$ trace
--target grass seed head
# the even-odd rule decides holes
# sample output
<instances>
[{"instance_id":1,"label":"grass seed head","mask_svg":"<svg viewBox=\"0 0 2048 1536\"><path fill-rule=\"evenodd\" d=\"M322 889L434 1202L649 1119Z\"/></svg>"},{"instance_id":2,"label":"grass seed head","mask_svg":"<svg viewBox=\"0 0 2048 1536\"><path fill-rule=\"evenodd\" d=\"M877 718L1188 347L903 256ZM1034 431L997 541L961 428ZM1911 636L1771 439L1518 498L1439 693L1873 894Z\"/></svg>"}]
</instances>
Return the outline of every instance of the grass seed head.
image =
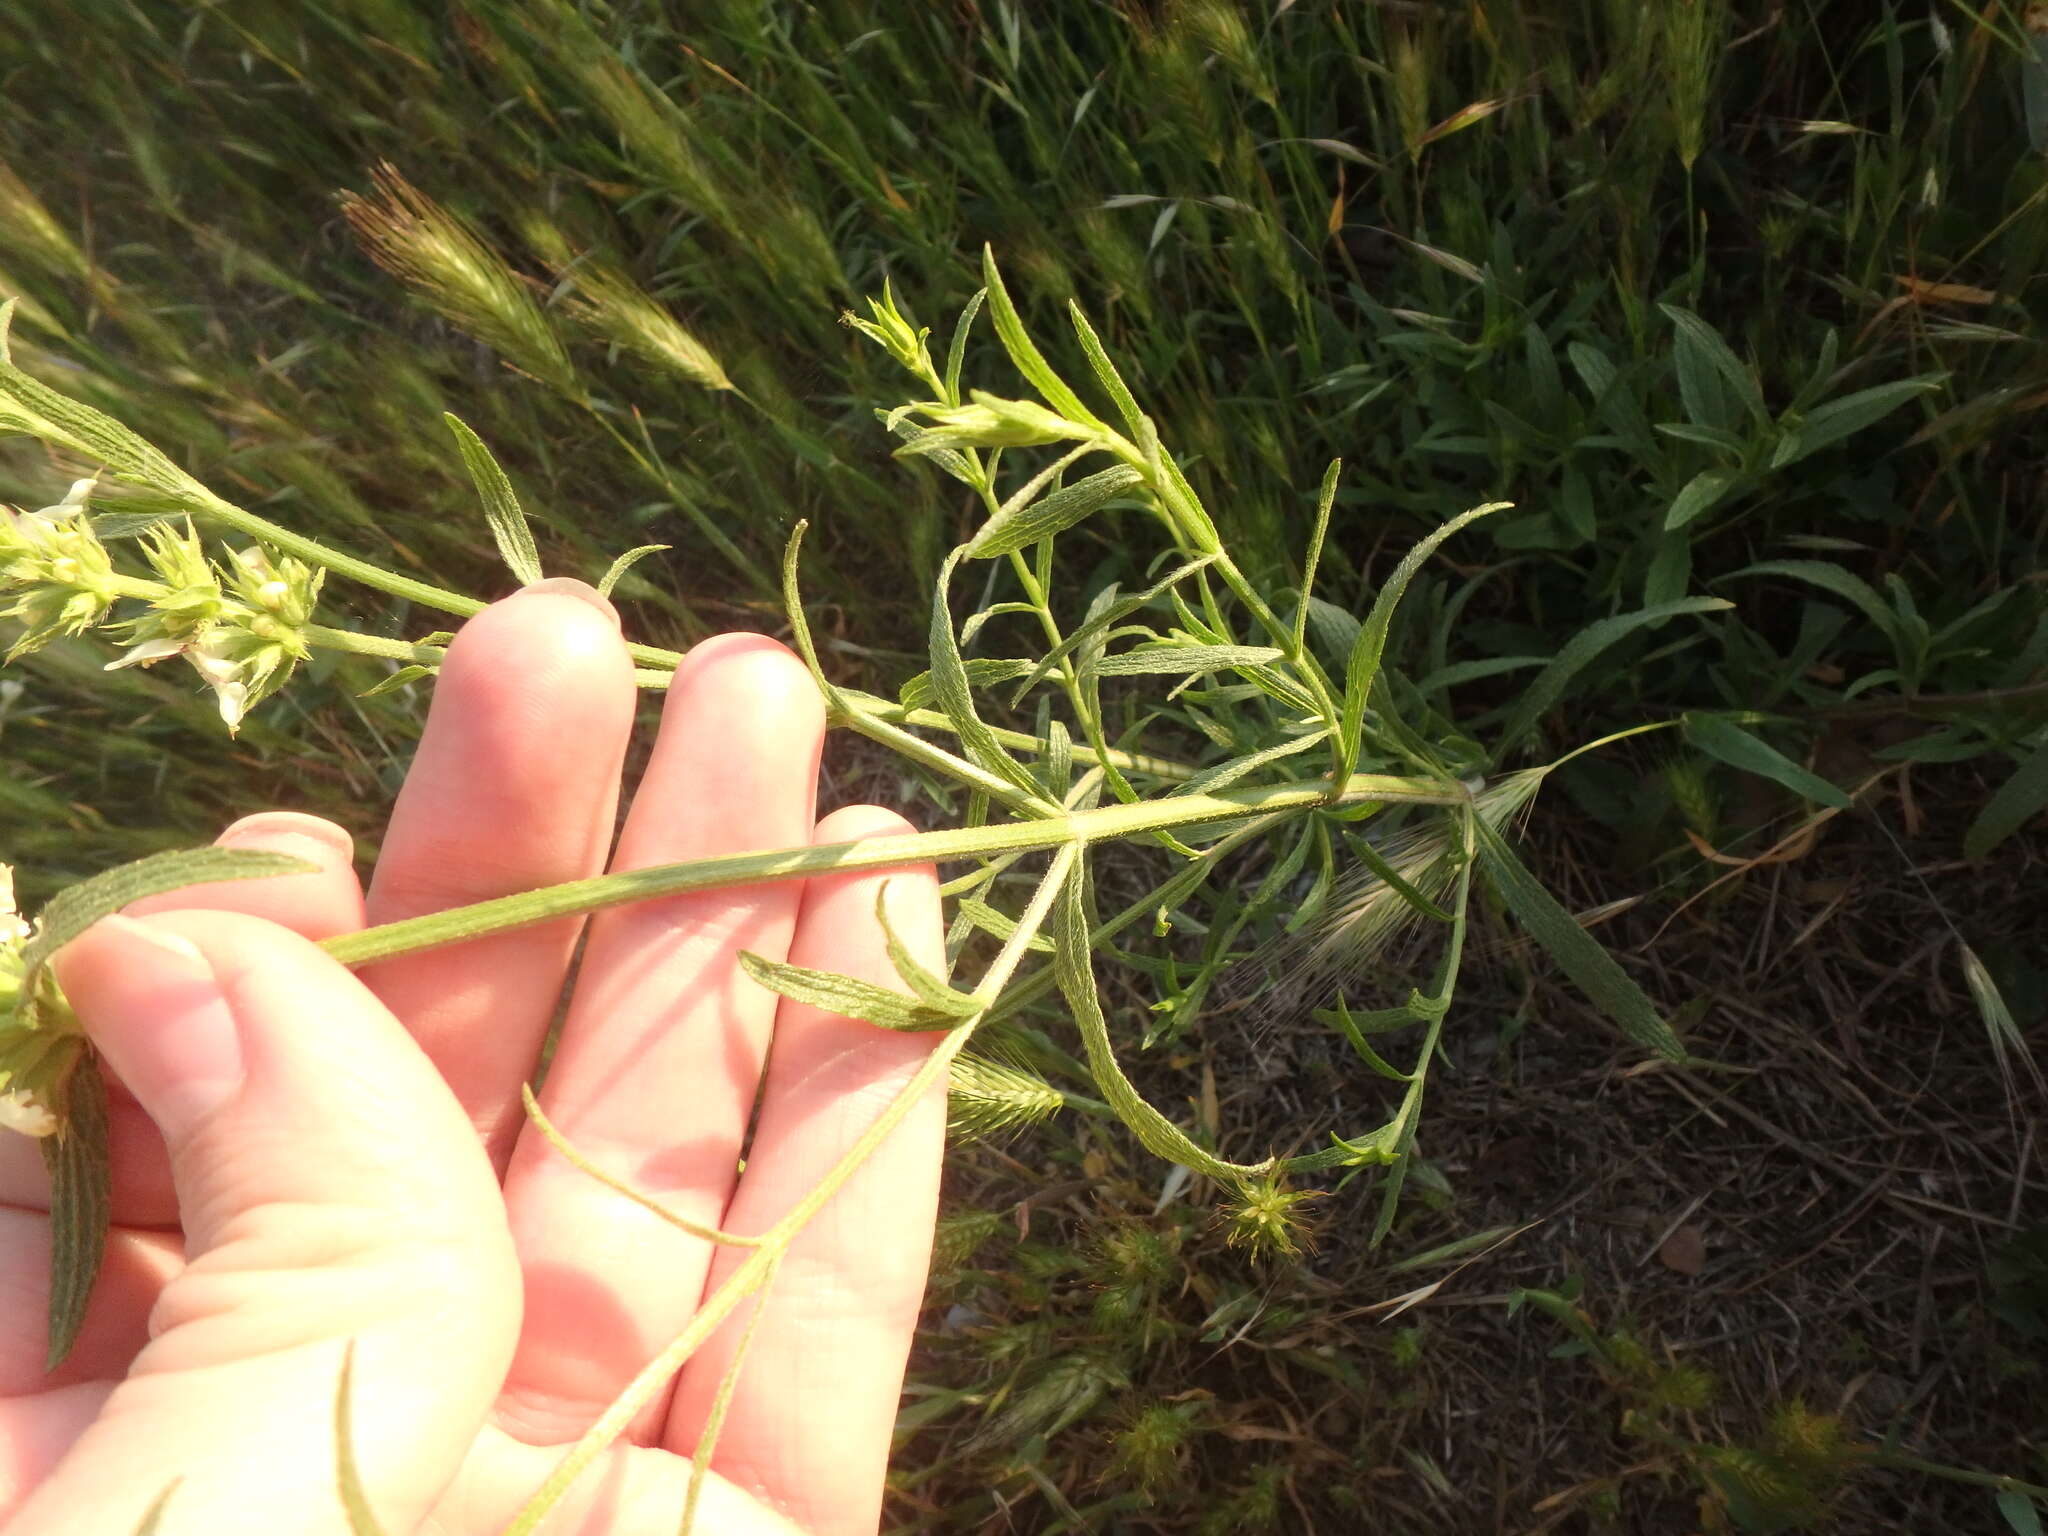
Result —
<instances>
[{"instance_id":1,"label":"grass seed head","mask_svg":"<svg viewBox=\"0 0 2048 1536\"><path fill-rule=\"evenodd\" d=\"M564 346L539 308L528 285L478 234L411 184L388 163L374 172L375 194L369 198L343 193L342 210L372 258L414 289L452 324L495 349L516 367L569 394L579 389Z\"/></svg>"}]
</instances>

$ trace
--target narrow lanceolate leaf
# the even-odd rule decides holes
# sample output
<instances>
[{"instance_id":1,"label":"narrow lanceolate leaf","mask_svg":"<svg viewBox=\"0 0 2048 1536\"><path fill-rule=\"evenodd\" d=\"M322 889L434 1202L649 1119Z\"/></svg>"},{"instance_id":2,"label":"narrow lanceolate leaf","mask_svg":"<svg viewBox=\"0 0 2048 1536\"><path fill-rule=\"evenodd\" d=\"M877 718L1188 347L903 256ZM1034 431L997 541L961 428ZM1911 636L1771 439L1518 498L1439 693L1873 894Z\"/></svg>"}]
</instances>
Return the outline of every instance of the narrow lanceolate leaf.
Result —
<instances>
[{"instance_id":1,"label":"narrow lanceolate leaf","mask_svg":"<svg viewBox=\"0 0 2048 1536\"><path fill-rule=\"evenodd\" d=\"M1850 798L1835 785L1804 768L1756 736L1721 716L1690 714L1685 717L1686 736L1702 752L1740 770L1775 780L1808 800L1840 810L1850 808Z\"/></svg>"},{"instance_id":2,"label":"narrow lanceolate leaf","mask_svg":"<svg viewBox=\"0 0 2048 1536\"><path fill-rule=\"evenodd\" d=\"M1293 630L1293 650L1298 659L1306 659L1306 627L1311 597L1321 553L1327 534L1342 469L1342 459L1333 459L1328 466L1318 494L1317 510L1304 562L1304 570Z\"/></svg>"},{"instance_id":3,"label":"narrow lanceolate leaf","mask_svg":"<svg viewBox=\"0 0 2048 1536\"><path fill-rule=\"evenodd\" d=\"M165 1512L182 1479L174 1479L159 1493L132 1536L157 1536Z\"/></svg>"},{"instance_id":4,"label":"narrow lanceolate leaf","mask_svg":"<svg viewBox=\"0 0 2048 1536\"><path fill-rule=\"evenodd\" d=\"M46 1368L52 1370L64 1362L77 1338L103 1258L110 1221L111 1169L105 1087L96 1057L88 1050L73 1069L68 1085L65 1124L58 1134L40 1140L51 1189L52 1249Z\"/></svg>"},{"instance_id":5,"label":"narrow lanceolate leaf","mask_svg":"<svg viewBox=\"0 0 2048 1536\"><path fill-rule=\"evenodd\" d=\"M1798 449L1786 463L1794 462L1874 424L1908 402L1940 386L1947 375L1927 375L1875 386L1827 402L1808 413L1798 431Z\"/></svg>"},{"instance_id":6,"label":"narrow lanceolate leaf","mask_svg":"<svg viewBox=\"0 0 2048 1536\"><path fill-rule=\"evenodd\" d=\"M1139 432L1143 414L1077 302L1069 301L1070 317L1077 336L1100 384L1111 399L1130 432L1135 435Z\"/></svg>"},{"instance_id":7,"label":"narrow lanceolate leaf","mask_svg":"<svg viewBox=\"0 0 2048 1536\"><path fill-rule=\"evenodd\" d=\"M1214 1157L1141 1097L1116 1059L1094 977L1084 875L1078 865L1064 878L1057 897L1054 974L1082 1035L1089 1070L1104 1100L1148 1151L1169 1161L1229 1182L1247 1170Z\"/></svg>"},{"instance_id":8,"label":"narrow lanceolate leaf","mask_svg":"<svg viewBox=\"0 0 2048 1536\"><path fill-rule=\"evenodd\" d=\"M1673 322L1682 341L1679 357L1682 383L1688 369L1699 369L1716 375L1746 411L1760 424L1768 419L1760 389L1752 372L1731 349L1718 331L1692 312L1673 305L1659 305L1660 310Z\"/></svg>"},{"instance_id":9,"label":"narrow lanceolate leaf","mask_svg":"<svg viewBox=\"0 0 2048 1536\"><path fill-rule=\"evenodd\" d=\"M1037 785L1026 770L1009 755L978 715L972 701L969 678L952 625L948 594L951 575L964 554L957 549L944 563L937 579L929 631L929 644L932 661L931 675L937 706L948 716L969 759L979 768L999 775L1027 796L1037 799Z\"/></svg>"},{"instance_id":10,"label":"narrow lanceolate leaf","mask_svg":"<svg viewBox=\"0 0 2048 1536\"><path fill-rule=\"evenodd\" d=\"M963 662L971 688L986 688L1021 677L1033 676L1037 669L1037 662L1020 658L972 658ZM919 673L907 680L899 691L899 702L906 710L928 707L936 697L936 688L931 671Z\"/></svg>"},{"instance_id":11,"label":"narrow lanceolate leaf","mask_svg":"<svg viewBox=\"0 0 2048 1536\"><path fill-rule=\"evenodd\" d=\"M168 851L117 867L60 891L38 914L35 933L22 950L24 976L21 994L25 1007L33 1009L40 989L32 983L54 954L99 920L143 898L199 884L315 871L315 865L291 856L267 851L206 848Z\"/></svg>"},{"instance_id":12,"label":"narrow lanceolate leaf","mask_svg":"<svg viewBox=\"0 0 2048 1536\"><path fill-rule=\"evenodd\" d=\"M1144 476L1129 465L1119 465L1088 476L1073 484L1020 503L1014 498L989 520L966 547L967 558L990 558L1021 550L1075 526L1115 498L1141 485Z\"/></svg>"},{"instance_id":13,"label":"narrow lanceolate leaf","mask_svg":"<svg viewBox=\"0 0 2048 1536\"><path fill-rule=\"evenodd\" d=\"M0 302L0 431L19 431L45 442L64 445L102 464L113 477L166 493L183 503L209 499L203 487L155 448L110 416L47 387L12 363L6 340L16 301Z\"/></svg>"},{"instance_id":14,"label":"narrow lanceolate leaf","mask_svg":"<svg viewBox=\"0 0 2048 1536\"><path fill-rule=\"evenodd\" d=\"M1573 676L1613 645L1635 630L1680 615L1718 611L1734 606L1724 599L1690 597L1647 607L1632 613L1614 616L1588 626L1563 647L1531 684L1502 729L1499 750L1502 754L1525 737L1561 697Z\"/></svg>"},{"instance_id":15,"label":"narrow lanceolate leaf","mask_svg":"<svg viewBox=\"0 0 2048 1536\"><path fill-rule=\"evenodd\" d=\"M998 336L1016 367L1054 410L1072 422L1100 426L1099 421L1074 392L1058 376L1028 334L1004 286L991 249L985 246L983 261L984 284L988 295L988 305Z\"/></svg>"},{"instance_id":16,"label":"narrow lanceolate leaf","mask_svg":"<svg viewBox=\"0 0 2048 1536\"><path fill-rule=\"evenodd\" d=\"M940 1008L918 996L899 993L852 977L773 961L746 951L738 958L751 979L781 996L835 1014L899 1031L949 1030L978 1010L980 1005L958 993L960 1004Z\"/></svg>"},{"instance_id":17,"label":"narrow lanceolate leaf","mask_svg":"<svg viewBox=\"0 0 2048 1536\"><path fill-rule=\"evenodd\" d=\"M1964 839L1965 857L1974 860L1985 856L2048 805L2048 742L2034 751L1994 794L1970 824Z\"/></svg>"},{"instance_id":18,"label":"narrow lanceolate leaf","mask_svg":"<svg viewBox=\"0 0 2048 1536\"><path fill-rule=\"evenodd\" d=\"M1232 645L1165 645L1099 658L1094 669L1102 676L1155 675L1191 675L1218 670L1256 666L1280 659L1283 653L1274 647Z\"/></svg>"},{"instance_id":19,"label":"narrow lanceolate leaf","mask_svg":"<svg viewBox=\"0 0 2048 1536\"><path fill-rule=\"evenodd\" d=\"M1309 750L1326 739L1330 731L1325 727L1273 746L1214 765L1174 788L1172 794L1191 794L1210 793L1227 787L1274 762Z\"/></svg>"},{"instance_id":20,"label":"narrow lanceolate leaf","mask_svg":"<svg viewBox=\"0 0 2048 1536\"><path fill-rule=\"evenodd\" d=\"M1347 776L1357 761L1365 712L1374 680L1377 675L1391 621L1408 584L1430 555L1453 534L1472 522L1511 504L1492 503L1473 508L1454 518L1422 540L1403 559L1381 589L1350 650L1345 673L1345 692L1341 712L1339 749L1343 753L1339 777Z\"/></svg>"},{"instance_id":21,"label":"narrow lanceolate leaf","mask_svg":"<svg viewBox=\"0 0 2048 1536\"><path fill-rule=\"evenodd\" d=\"M944 386L948 403L957 404L960 399L960 379L966 346L975 320L987 296L984 288L978 291L967 303L956 323L949 350L944 380Z\"/></svg>"},{"instance_id":22,"label":"narrow lanceolate leaf","mask_svg":"<svg viewBox=\"0 0 2048 1536\"><path fill-rule=\"evenodd\" d=\"M113 868L58 892L38 913L35 933L22 952L25 969L38 967L93 923L138 900L198 884L317 871L305 860L276 852L210 847L160 853Z\"/></svg>"},{"instance_id":23,"label":"narrow lanceolate leaf","mask_svg":"<svg viewBox=\"0 0 2048 1536\"><path fill-rule=\"evenodd\" d=\"M1675 1063L1687 1060L1685 1048L1641 988L1525 867L1504 838L1481 817L1473 817L1479 861L1519 923L1551 955L1562 971L1637 1044Z\"/></svg>"},{"instance_id":24,"label":"narrow lanceolate leaf","mask_svg":"<svg viewBox=\"0 0 2048 1536\"><path fill-rule=\"evenodd\" d=\"M633 548L617 557L597 584L597 589L601 595L609 597L620 579L639 561L652 554L665 551L671 547L660 543Z\"/></svg>"},{"instance_id":25,"label":"narrow lanceolate leaf","mask_svg":"<svg viewBox=\"0 0 2048 1536\"><path fill-rule=\"evenodd\" d=\"M1838 564L1816 560L1783 559L1756 563L1732 573L1728 579L1756 576L1779 575L1818 587L1855 605L1874 626L1897 646L1900 640L1899 616L1870 585Z\"/></svg>"},{"instance_id":26,"label":"narrow lanceolate leaf","mask_svg":"<svg viewBox=\"0 0 2048 1536\"><path fill-rule=\"evenodd\" d=\"M338 1492L352 1536L384 1536L370 1508L354 1455L351 1415L351 1392L354 1345L352 1339L346 1348L335 1403L335 1431Z\"/></svg>"},{"instance_id":27,"label":"narrow lanceolate leaf","mask_svg":"<svg viewBox=\"0 0 2048 1536\"><path fill-rule=\"evenodd\" d=\"M543 572L527 521L507 476L479 437L455 415L444 412L444 420L455 439L460 452L478 492L498 551L507 568L524 584L540 580Z\"/></svg>"},{"instance_id":28,"label":"narrow lanceolate leaf","mask_svg":"<svg viewBox=\"0 0 2048 1536\"><path fill-rule=\"evenodd\" d=\"M887 885L886 880L876 897L875 916L884 936L886 952L894 969L918 1000L928 1007L951 1016L964 1017L980 1011L981 1005L977 1000L956 989L921 963L897 933L886 909L885 900Z\"/></svg>"},{"instance_id":29,"label":"narrow lanceolate leaf","mask_svg":"<svg viewBox=\"0 0 2048 1536\"><path fill-rule=\"evenodd\" d=\"M357 697L367 699L394 692L410 684L434 675L438 669L415 664L402 667L362 692Z\"/></svg>"},{"instance_id":30,"label":"narrow lanceolate leaf","mask_svg":"<svg viewBox=\"0 0 2048 1536\"><path fill-rule=\"evenodd\" d=\"M1711 469L1696 474L1673 500L1666 513L1663 526L1667 532L1680 529L1711 509L1721 501L1739 477L1733 470Z\"/></svg>"}]
</instances>

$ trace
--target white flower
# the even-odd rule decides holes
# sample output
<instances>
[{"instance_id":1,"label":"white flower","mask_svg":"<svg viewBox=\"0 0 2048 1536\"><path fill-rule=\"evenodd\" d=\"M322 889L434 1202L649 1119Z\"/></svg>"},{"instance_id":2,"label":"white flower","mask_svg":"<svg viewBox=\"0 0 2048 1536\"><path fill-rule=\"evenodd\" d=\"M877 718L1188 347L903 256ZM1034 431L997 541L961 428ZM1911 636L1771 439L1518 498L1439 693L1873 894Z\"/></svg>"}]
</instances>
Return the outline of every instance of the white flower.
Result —
<instances>
[{"instance_id":1,"label":"white flower","mask_svg":"<svg viewBox=\"0 0 2048 1536\"><path fill-rule=\"evenodd\" d=\"M118 670L137 665L145 665L155 661L178 655L186 649L186 644L166 637L159 637L136 644L114 660L105 664L104 670Z\"/></svg>"},{"instance_id":2,"label":"white flower","mask_svg":"<svg viewBox=\"0 0 2048 1536\"><path fill-rule=\"evenodd\" d=\"M54 1135L59 1128L58 1118L29 1092L0 1092L0 1128L40 1138Z\"/></svg>"},{"instance_id":3,"label":"white flower","mask_svg":"<svg viewBox=\"0 0 2048 1536\"><path fill-rule=\"evenodd\" d=\"M32 515L49 520L57 520L80 514L86 510L90 495L96 485L96 478L88 478L75 481L62 499L56 504L42 508Z\"/></svg>"}]
</instances>

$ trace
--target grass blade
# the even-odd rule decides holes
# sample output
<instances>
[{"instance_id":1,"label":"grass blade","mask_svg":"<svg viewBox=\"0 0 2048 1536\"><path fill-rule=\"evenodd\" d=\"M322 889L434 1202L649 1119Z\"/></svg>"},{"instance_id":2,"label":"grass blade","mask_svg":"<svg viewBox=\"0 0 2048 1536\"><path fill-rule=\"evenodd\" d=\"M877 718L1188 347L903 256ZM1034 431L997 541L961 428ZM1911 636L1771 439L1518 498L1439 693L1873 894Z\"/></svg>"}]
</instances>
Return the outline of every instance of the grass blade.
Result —
<instances>
[{"instance_id":1,"label":"grass blade","mask_svg":"<svg viewBox=\"0 0 2048 1536\"><path fill-rule=\"evenodd\" d=\"M1774 780L1807 799L1838 810L1848 810L1852 801L1837 786L1805 769L1751 733L1721 716L1690 714L1684 718L1687 738L1704 753L1737 769Z\"/></svg>"},{"instance_id":2,"label":"grass blade","mask_svg":"<svg viewBox=\"0 0 2048 1536\"><path fill-rule=\"evenodd\" d=\"M2042 743L1997 790L1973 820L1964 837L1964 856L1973 860L1983 858L2048 804L2048 742Z\"/></svg>"},{"instance_id":3,"label":"grass blade","mask_svg":"<svg viewBox=\"0 0 2048 1536\"><path fill-rule=\"evenodd\" d=\"M1687 1051L1641 988L1529 872L1503 837L1481 817L1474 817L1479 859L1517 921L1553 957L1562 971L1637 1044L1675 1063L1687 1061Z\"/></svg>"},{"instance_id":4,"label":"grass blade","mask_svg":"<svg viewBox=\"0 0 2048 1536\"><path fill-rule=\"evenodd\" d=\"M1500 733L1497 758L1520 743L1564 693L1571 679L1610 647L1637 629L1680 615L1720 611L1734 606L1724 599L1689 597L1602 620L1587 627L1565 645L1530 685Z\"/></svg>"}]
</instances>

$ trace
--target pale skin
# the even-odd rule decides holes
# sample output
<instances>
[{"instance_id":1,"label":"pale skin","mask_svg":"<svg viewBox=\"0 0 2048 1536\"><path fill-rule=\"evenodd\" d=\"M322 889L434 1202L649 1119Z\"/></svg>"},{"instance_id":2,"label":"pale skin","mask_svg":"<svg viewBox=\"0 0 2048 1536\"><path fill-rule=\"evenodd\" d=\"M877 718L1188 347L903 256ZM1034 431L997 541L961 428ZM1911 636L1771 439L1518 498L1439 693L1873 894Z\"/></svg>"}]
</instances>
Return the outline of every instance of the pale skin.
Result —
<instances>
[{"instance_id":1,"label":"pale skin","mask_svg":"<svg viewBox=\"0 0 2048 1536\"><path fill-rule=\"evenodd\" d=\"M371 1503L386 1532L462 1536L499 1530L634 1374L680 1330L742 1254L691 1237L569 1166L525 1119L520 1104L564 982L578 925L561 922L346 972L309 940L613 868L909 830L892 812L856 806L816 819L823 709L803 666L770 639L731 634L698 646L681 665L616 848L612 837L636 696L615 616L581 583L547 582L491 606L454 641L367 894L354 873L347 832L305 816L271 813L235 824L222 842L298 855L319 872L183 891L99 924L60 955L59 977L111 1072L115 1232L83 1331L66 1364L44 1373L49 1185L26 1137L0 1137L0 1529L9 1536L128 1536L175 1478L162 1533L339 1533L332 1403L352 1343L354 1444ZM685 896L596 917L540 1103L584 1155L681 1215L745 1235L764 1231L818 1181L924 1059L935 1037L888 1032L775 998L738 971L740 949L895 986L874 904L929 967L943 959L936 877L929 866ZM932 1093L795 1240L762 1313L703 1491L696 1529L721 1536L869 1536L878 1526L884 1466L936 1215L945 1103ZM575 1486L541 1530L581 1536L676 1532L694 1450L747 1311L745 1303Z\"/></svg>"}]
</instances>

